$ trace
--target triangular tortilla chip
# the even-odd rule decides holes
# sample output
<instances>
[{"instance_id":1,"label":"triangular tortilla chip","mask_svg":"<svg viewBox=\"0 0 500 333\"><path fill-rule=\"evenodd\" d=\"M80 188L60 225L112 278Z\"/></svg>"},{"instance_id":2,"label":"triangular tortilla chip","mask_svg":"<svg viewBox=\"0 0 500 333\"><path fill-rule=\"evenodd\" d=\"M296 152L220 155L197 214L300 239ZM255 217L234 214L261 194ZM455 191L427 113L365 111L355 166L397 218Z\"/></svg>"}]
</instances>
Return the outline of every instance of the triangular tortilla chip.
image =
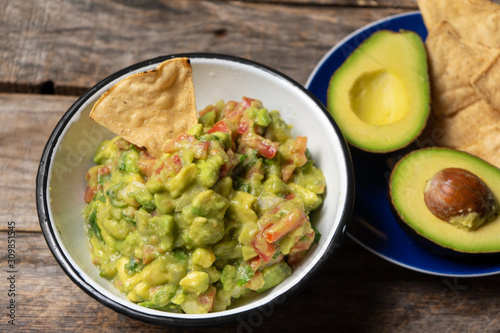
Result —
<instances>
[{"instance_id":1,"label":"triangular tortilla chip","mask_svg":"<svg viewBox=\"0 0 500 333\"><path fill-rule=\"evenodd\" d=\"M491 124L500 124L500 113L493 109L484 100L481 99L465 108L453 116L447 117L442 117L429 123L432 129L439 129L442 134L437 138L435 143L440 146L460 149L478 143L482 140L480 133L482 128Z\"/></svg>"},{"instance_id":2,"label":"triangular tortilla chip","mask_svg":"<svg viewBox=\"0 0 500 333\"><path fill-rule=\"evenodd\" d=\"M437 117L446 116L450 116L480 99L475 90L470 83L471 78L477 73L483 71L499 54L500 50L462 40L455 29L447 22L441 22L434 30L430 31L426 41L426 46L428 54L432 93L432 110Z\"/></svg>"},{"instance_id":3,"label":"triangular tortilla chip","mask_svg":"<svg viewBox=\"0 0 500 333\"><path fill-rule=\"evenodd\" d=\"M477 93L497 111L500 112L500 92L499 94L500 86L500 56L498 56L492 64L487 68L484 71L480 72L472 79L471 84L475 89Z\"/></svg>"},{"instance_id":4,"label":"triangular tortilla chip","mask_svg":"<svg viewBox=\"0 0 500 333\"><path fill-rule=\"evenodd\" d=\"M118 82L102 96L95 104L90 114L91 118L128 141L144 149L152 156L159 158L162 154L161 149L167 140L175 137L179 134L184 132L197 123L197 114L192 77L192 69L188 58L173 58L158 65L156 69L141 73L134 74Z\"/></svg>"},{"instance_id":5,"label":"triangular tortilla chip","mask_svg":"<svg viewBox=\"0 0 500 333\"><path fill-rule=\"evenodd\" d=\"M432 100L433 116L425 133L424 139L431 139L434 144L466 151L482 158L500 168L500 96L497 92L500 80L500 5L484 0L417 0L428 32L426 44L428 54L432 92Z\"/></svg>"},{"instance_id":6,"label":"triangular tortilla chip","mask_svg":"<svg viewBox=\"0 0 500 333\"><path fill-rule=\"evenodd\" d=\"M458 32L460 38L476 43L493 47L500 48L500 5L490 1L480 0L418 0L418 5L423 17L426 27L430 31L437 27L443 21L449 22L454 29Z\"/></svg>"},{"instance_id":7,"label":"triangular tortilla chip","mask_svg":"<svg viewBox=\"0 0 500 333\"><path fill-rule=\"evenodd\" d=\"M500 168L500 125L498 122L489 124L481 128L478 134L477 142L469 146L461 147L461 149L471 154L475 155Z\"/></svg>"}]
</instances>

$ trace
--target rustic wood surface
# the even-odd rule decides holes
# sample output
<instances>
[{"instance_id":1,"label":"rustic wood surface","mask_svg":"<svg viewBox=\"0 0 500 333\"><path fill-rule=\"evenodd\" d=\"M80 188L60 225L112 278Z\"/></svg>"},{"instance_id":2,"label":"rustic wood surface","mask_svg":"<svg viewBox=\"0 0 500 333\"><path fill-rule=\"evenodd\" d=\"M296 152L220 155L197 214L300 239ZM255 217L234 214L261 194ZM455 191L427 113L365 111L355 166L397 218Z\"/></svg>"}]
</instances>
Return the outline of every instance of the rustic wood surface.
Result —
<instances>
[{"instance_id":1,"label":"rustic wood surface","mask_svg":"<svg viewBox=\"0 0 500 333\"><path fill-rule=\"evenodd\" d=\"M43 1L30 0L26 1L5 1L0 4L0 35L4 39L0 53L0 86L4 91L15 92L70 94L78 95L104 77L130 64L165 54L188 52L215 52L237 55L258 61L282 71L303 84L314 66L328 50L348 33L374 20L407 10L416 1L366 1L371 4L385 3L379 7L357 6L364 1L343 0L341 6L334 1L315 0L309 4L304 0L260 2L230 1L166 1L153 3L128 1L71 1L57 0Z\"/></svg>"},{"instance_id":2,"label":"rustic wood surface","mask_svg":"<svg viewBox=\"0 0 500 333\"><path fill-rule=\"evenodd\" d=\"M191 332L190 327L180 330L149 325L116 313L97 302L82 291L65 275L48 249L38 223L35 199L35 179L39 161L45 143L58 120L81 93L109 74L135 62L165 54L197 51L227 53L253 59L275 68L304 84L316 64L331 47L352 31L372 21L389 15L418 9L414 0L337 0L171 1L67 1L63 0L27 1L7 0L0 3L0 148L0 268L0 331L39 332ZM265 315L251 317L246 321L208 328L205 332L280 332L292 330L354 332L498 332L500 328L500 278L496 276L462 279L432 276L405 269L383 260L346 238L343 245L326 267L304 290ZM16 327L8 324L7 294L10 288L7 261L8 224L11 220L16 222Z\"/></svg>"}]
</instances>

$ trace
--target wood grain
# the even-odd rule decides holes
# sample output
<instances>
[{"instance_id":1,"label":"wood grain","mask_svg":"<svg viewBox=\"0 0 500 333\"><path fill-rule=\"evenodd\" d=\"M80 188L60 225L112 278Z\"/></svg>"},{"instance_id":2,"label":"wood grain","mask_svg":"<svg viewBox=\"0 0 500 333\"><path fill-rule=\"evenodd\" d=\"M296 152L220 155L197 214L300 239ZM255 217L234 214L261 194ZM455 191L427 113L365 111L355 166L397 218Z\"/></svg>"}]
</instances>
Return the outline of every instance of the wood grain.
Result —
<instances>
[{"instance_id":1,"label":"wood grain","mask_svg":"<svg viewBox=\"0 0 500 333\"><path fill-rule=\"evenodd\" d=\"M331 47L351 32L376 19L417 9L416 0L188 0L138 1L126 0L22 1L9 0L0 2L0 146L0 248L1 264L0 332L280 332L287 331L348 332L500 332L499 276L459 279L427 275L409 270L377 257L347 238L340 249L308 286L281 305L263 312L255 312L246 320L201 330L165 328L144 323L119 314L97 302L74 284L65 274L52 255L39 228L35 199L35 181L39 160L46 141L59 119L82 92L111 73L139 61L165 54L184 52L217 52L242 56L276 68L303 84L316 64ZM16 327L7 324L7 293L10 274L7 270L8 221L16 221Z\"/></svg>"},{"instance_id":2,"label":"wood grain","mask_svg":"<svg viewBox=\"0 0 500 333\"><path fill-rule=\"evenodd\" d=\"M0 153L0 187L1 191L0 210L0 221L15 220L18 224L18 230L29 231L39 230L35 198L35 181L41 155L46 142L55 126L64 113L76 99L76 97L14 94L0 94ZM4 230L6 225L2 224L0 230Z\"/></svg>"},{"instance_id":3,"label":"wood grain","mask_svg":"<svg viewBox=\"0 0 500 333\"><path fill-rule=\"evenodd\" d=\"M394 265L366 251L347 238L341 249L306 288L278 306L250 315L247 319L224 325L204 329L203 332L282 332L300 328L321 332L495 332L500 325L500 303L496 300L500 290L500 282L497 276L469 279L455 279L424 275ZM143 323L117 313L103 306L80 289L65 275L52 256L40 233L19 233L16 238L17 250L17 292L16 301L19 305L16 311L17 330L24 332L193 332L201 330L164 328ZM6 244L6 232L0 232L0 244ZM7 327L5 321L0 321L0 331Z\"/></svg>"},{"instance_id":4,"label":"wood grain","mask_svg":"<svg viewBox=\"0 0 500 333\"><path fill-rule=\"evenodd\" d=\"M391 8L403 8L418 9L417 0L246 0L246 2L271 3L276 3L292 5L302 5L313 6L317 5L326 6L361 7L367 7L382 8L386 7Z\"/></svg>"},{"instance_id":5,"label":"wood grain","mask_svg":"<svg viewBox=\"0 0 500 333\"><path fill-rule=\"evenodd\" d=\"M5 39L0 50L0 91L11 92L49 93L78 95L113 72L140 61L161 55L188 52L213 52L230 54L252 59L281 71L303 84L315 65L329 49L349 33L375 20L411 9L399 6L397 1L393 7L357 7L362 1L351 1L351 7L340 6L350 1L328 6L318 6L316 1L309 3L302 1L281 5L279 1L270 2L214 1L178 1L146 2L97 0L91 1L28 0L1 2L0 7L0 36Z\"/></svg>"},{"instance_id":6,"label":"wood grain","mask_svg":"<svg viewBox=\"0 0 500 333\"><path fill-rule=\"evenodd\" d=\"M500 291L500 277L496 276L470 279L458 279L430 276L402 268L373 255L347 238L337 254L304 290L280 306L252 314L247 320L206 329L205 332L279 332L285 329L301 328L321 332L331 331L348 332L421 332L425 331L448 332L495 332L500 326L500 304L496 299ZM0 173L0 183L4 197L0 201L0 239L2 262L6 263L7 221L16 221L16 252L18 303L17 329L21 332L87 332L91 331L138 332L194 332L200 330L164 328L146 324L119 314L100 304L80 289L66 276L53 257L39 229L34 200L34 180L39 159L45 143L57 121L76 98L68 96L54 96L11 94L0 94L0 119L5 126L0 127L1 157L0 169L9 171ZM5 321L0 321L0 332L9 327ZM9 275L3 269L0 276L5 282Z\"/></svg>"}]
</instances>

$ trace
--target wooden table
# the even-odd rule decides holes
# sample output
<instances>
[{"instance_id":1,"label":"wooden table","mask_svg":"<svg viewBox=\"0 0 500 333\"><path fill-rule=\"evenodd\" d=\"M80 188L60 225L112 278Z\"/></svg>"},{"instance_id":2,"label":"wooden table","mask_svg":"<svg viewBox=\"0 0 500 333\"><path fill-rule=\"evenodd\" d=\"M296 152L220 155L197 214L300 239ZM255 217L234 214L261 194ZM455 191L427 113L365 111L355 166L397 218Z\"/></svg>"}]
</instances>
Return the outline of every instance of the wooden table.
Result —
<instances>
[{"instance_id":1,"label":"wooden table","mask_svg":"<svg viewBox=\"0 0 500 333\"><path fill-rule=\"evenodd\" d=\"M88 296L69 280L52 256L40 231L35 204L35 177L43 147L58 120L81 93L108 75L128 65L164 54L196 51L226 53L248 58L273 67L303 84L316 64L329 49L352 31L380 18L417 9L416 0L349 0L157 1L124 1L8 0L0 2L0 194L0 268L0 331L82 332L105 331L141 332L180 331L146 324L115 313ZM300 293L268 313L223 326L208 328L206 332L278 332L290 330L316 332L336 331L341 332L464 332L491 332L500 330L500 276L462 279L425 275L390 263L369 252L347 238L343 245L321 273ZM9 281L8 264L8 240L9 222L15 222L15 281ZM15 288L15 326L9 325L8 291ZM182 332L192 331L187 326Z\"/></svg>"}]
</instances>

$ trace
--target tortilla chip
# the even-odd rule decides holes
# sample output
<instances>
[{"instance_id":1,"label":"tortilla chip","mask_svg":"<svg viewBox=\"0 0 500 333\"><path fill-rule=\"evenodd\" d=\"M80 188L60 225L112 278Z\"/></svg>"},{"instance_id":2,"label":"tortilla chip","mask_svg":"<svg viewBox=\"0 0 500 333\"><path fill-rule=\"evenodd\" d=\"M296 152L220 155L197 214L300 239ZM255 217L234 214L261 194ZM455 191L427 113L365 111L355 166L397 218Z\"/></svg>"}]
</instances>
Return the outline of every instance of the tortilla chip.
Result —
<instances>
[{"instance_id":1,"label":"tortilla chip","mask_svg":"<svg viewBox=\"0 0 500 333\"><path fill-rule=\"evenodd\" d=\"M478 134L477 142L469 146L461 147L461 149L479 157L483 159L497 167L500 168L500 124L498 123L487 125L481 128Z\"/></svg>"},{"instance_id":2,"label":"tortilla chip","mask_svg":"<svg viewBox=\"0 0 500 333\"><path fill-rule=\"evenodd\" d=\"M429 33L426 42L426 46L428 55L432 94L432 110L437 117L446 116L450 116L480 99L475 90L471 85L470 80L476 73L481 72L500 54L500 50L495 49L461 40L456 30L447 22L441 22L436 28Z\"/></svg>"},{"instance_id":3,"label":"tortilla chip","mask_svg":"<svg viewBox=\"0 0 500 333\"><path fill-rule=\"evenodd\" d=\"M476 43L493 47L500 48L500 5L490 1L480 0L418 0L418 5L423 17L426 26L429 32L436 27L443 21L449 22L454 29L458 32L460 38Z\"/></svg>"},{"instance_id":4,"label":"tortilla chip","mask_svg":"<svg viewBox=\"0 0 500 333\"><path fill-rule=\"evenodd\" d=\"M500 84L500 5L484 0L417 0L428 32L426 44L428 55L431 82L433 115L430 119L424 138L436 145L463 150L480 157L500 168L500 95L497 97L497 88Z\"/></svg>"},{"instance_id":5,"label":"tortilla chip","mask_svg":"<svg viewBox=\"0 0 500 333\"><path fill-rule=\"evenodd\" d=\"M472 79L471 83L474 88L479 96L480 96L489 104L495 109L500 112L500 96L499 92L500 88L500 56L499 56L483 71L478 73L475 78Z\"/></svg>"},{"instance_id":6,"label":"tortilla chip","mask_svg":"<svg viewBox=\"0 0 500 333\"><path fill-rule=\"evenodd\" d=\"M159 158L162 154L161 149L167 140L175 137L179 134L184 132L197 123L197 114L192 77L192 69L188 58L174 58L159 64L156 69L141 73L134 74L118 82L102 96L95 104L90 114L91 118L102 125L128 141L144 149L152 156Z\"/></svg>"},{"instance_id":7,"label":"tortilla chip","mask_svg":"<svg viewBox=\"0 0 500 333\"><path fill-rule=\"evenodd\" d=\"M493 124L500 124L500 114L487 103L483 100L479 100L451 117L444 117L435 119L429 123L430 126L426 129L426 133L436 132L436 129L440 130L436 133L441 133L438 137L434 136L433 139L435 145L445 147L459 149L475 145L475 146L486 145L484 141L483 129Z\"/></svg>"},{"instance_id":8,"label":"tortilla chip","mask_svg":"<svg viewBox=\"0 0 500 333\"><path fill-rule=\"evenodd\" d=\"M443 134L435 144L447 147L460 149L481 142L482 138L480 134L483 127L493 124L500 124L500 113L495 110L487 103L482 99L472 104L453 116L439 118L431 125L433 129L439 128Z\"/></svg>"}]
</instances>

